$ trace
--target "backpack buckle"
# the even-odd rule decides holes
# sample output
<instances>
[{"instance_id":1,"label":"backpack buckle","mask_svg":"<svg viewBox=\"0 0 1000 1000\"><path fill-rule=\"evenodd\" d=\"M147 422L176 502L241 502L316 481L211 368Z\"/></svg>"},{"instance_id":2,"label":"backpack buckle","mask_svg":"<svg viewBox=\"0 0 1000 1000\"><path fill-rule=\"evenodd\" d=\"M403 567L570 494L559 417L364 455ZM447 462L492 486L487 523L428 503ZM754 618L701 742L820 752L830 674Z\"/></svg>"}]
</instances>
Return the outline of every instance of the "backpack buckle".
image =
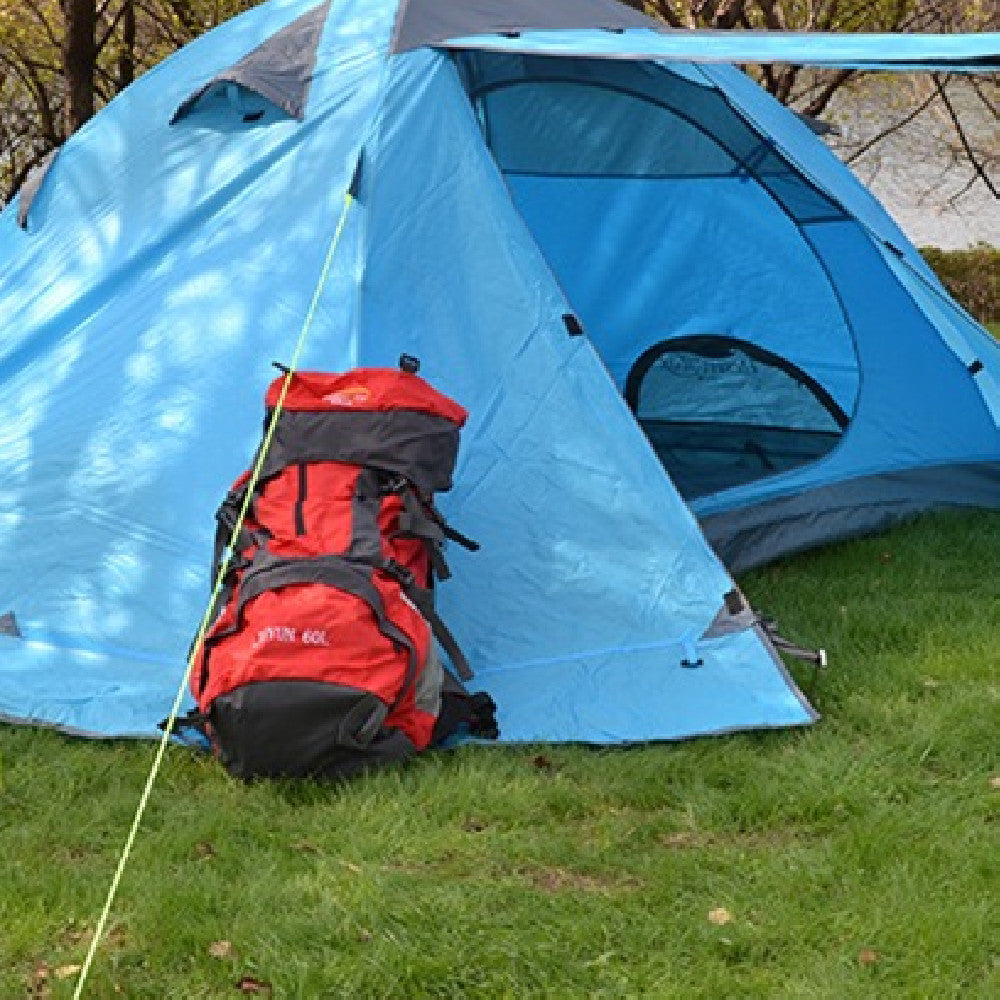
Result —
<instances>
[{"instance_id":1,"label":"backpack buckle","mask_svg":"<svg viewBox=\"0 0 1000 1000\"><path fill-rule=\"evenodd\" d=\"M384 474L381 478L379 486L379 492L381 496L400 495L406 490L409 484L404 476L397 474Z\"/></svg>"},{"instance_id":2,"label":"backpack buckle","mask_svg":"<svg viewBox=\"0 0 1000 1000\"><path fill-rule=\"evenodd\" d=\"M405 588L414 586L417 581L412 571L392 558L383 561L381 568L388 576Z\"/></svg>"}]
</instances>

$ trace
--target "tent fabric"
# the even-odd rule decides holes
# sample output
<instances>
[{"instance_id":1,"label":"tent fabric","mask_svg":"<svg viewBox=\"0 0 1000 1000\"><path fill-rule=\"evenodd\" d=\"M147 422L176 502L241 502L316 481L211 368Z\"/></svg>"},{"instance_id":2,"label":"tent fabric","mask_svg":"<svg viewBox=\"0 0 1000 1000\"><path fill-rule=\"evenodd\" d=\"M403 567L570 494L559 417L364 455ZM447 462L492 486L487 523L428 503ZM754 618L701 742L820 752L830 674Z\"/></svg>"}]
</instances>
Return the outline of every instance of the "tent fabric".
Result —
<instances>
[{"instance_id":1,"label":"tent fabric","mask_svg":"<svg viewBox=\"0 0 1000 1000\"><path fill-rule=\"evenodd\" d=\"M596 29L608 31L620 31L630 28L658 29L659 24L656 20L613 0L545 0L544 4L535 0L467 0L459 4L452 0L401 0L392 42L392 52L403 52L417 48L438 45L459 35L520 32L526 29Z\"/></svg>"},{"instance_id":2,"label":"tent fabric","mask_svg":"<svg viewBox=\"0 0 1000 1000\"><path fill-rule=\"evenodd\" d=\"M897 71L984 73L1000 68L1000 32L963 35L931 33L909 34L791 32L739 30L673 30L661 26L631 27L620 32L592 31L582 37L580 32L537 26L543 30L505 31L490 27L429 42L461 50L474 50L545 55L705 64L786 63L827 68Z\"/></svg>"},{"instance_id":3,"label":"tent fabric","mask_svg":"<svg viewBox=\"0 0 1000 1000\"><path fill-rule=\"evenodd\" d=\"M376 105L390 26L379 2L341 3L323 31L309 98L318 115L301 123L274 109L254 123L233 115L229 102L207 99L174 126L169 122L180 100L309 9L287 2L259 8L195 42L144 76L66 143L34 203L30 231L20 230L9 208L0 218L0 385L0 454L7 474L0 502L0 611L14 611L23 639L7 638L0 664L0 714L91 734L150 737L167 711L183 674L187 649L208 600L207 572L215 510L226 489L252 457L261 422L263 390L273 377L272 360L288 360L312 297ZM340 371L359 361L350 335L361 218L349 217L302 365ZM374 27L359 33L356 24L374 15Z\"/></svg>"},{"instance_id":4,"label":"tent fabric","mask_svg":"<svg viewBox=\"0 0 1000 1000\"><path fill-rule=\"evenodd\" d=\"M652 72L641 64L592 64L585 60L479 54L463 61L465 75L512 198L620 387L638 354L657 341L656 330L670 330L675 337L753 328L754 342L817 376L845 412L853 409L858 383L857 354L834 288L799 230L803 222L847 219L843 208L799 176L732 110L720 91L706 86L704 78ZM772 295L747 297L746 287L770 287ZM523 136L517 143L503 134L516 130Z\"/></svg>"},{"instance_id":5,"label":"tent fabric","mask_svg":"<svg viewBox=\"0 0 1000 1000\"><path fill-rule=\"evenodd\" d=\"M697 656L719 668L687 671L680 664L713 621L731 584L651 453L589 342L568 336L563 317L569 308L509 200L479 134L451 61L424 50L393 62L380 119L380 139L369 152L370 175L367 280L372 288L394 287L397 294L366 296L359 325L360 350L376 363L391 364L401 351L420 357L431 381L444 386L471 411L453 493L447 500L448 517L482 543L480 552L450 554L456 580L468 580L485 599L477 602L455 585L440 588L441 607L482 682L497 701L504 739L552 738L615 742L610 716L634 721L624 730L641 739L677 736L697 718L700 732L748 726L751 717L805 721L802 705L771 662L766 687L754 672L754 705L720 671L726 658L762 648L745 634L718 639ZM423 252L401 269L398 262L415 242ZM439 261L450 261L447 294L442 294ZM670 677L657 696L649 685L666 670ZM715 645L733 650L716 657Z\"/></svg>"},{"instance_id":6,"label":"tent fabric","mask_svg":"<svg viewBox=\"0 0 1000 1000\"><path fill-rule=\"evenodd\" d=\"M172 123L179 121L213 88L221 84L238 85L265 98L299 121L303 118L320 36L329 13L329 0L304 14L268 39L236 63L219 74L184 100L174 113Z\"/></svg>"},{"instance_id":7,"label":"tent fabric","mask_svg":"<svg viewBox=\"0 0 1000 1000\"><path fill-rule=\"evenodd\" d=\"M395 53L421 47L442 45L463 50L482 49L495 51L624 59L733 64L779 62L835 68L986 73L1000 66L1000 33L956 34L928 33L908 34L738 30L678 30L613 0L473 0L459 4L451 0L402 0L391 44Z\"/></svg>"},{"instance_id":8,"label":"tent fabric","mask_svg":"<svg viewBox=\"0 0 1000 1000\"><path fill-rule=\"evenodd\" d=\"M947 468L979 461L987 483L997 458L996 343L950 297L885 212L803 125L730 66L695 66L674 74L639 64L477 50L462 56L468 87L515 204L620 388L644 351L673 339L709 335L747 340L778 355L814 378L852 419L837 446L799 467L687 498L698 517L712 524L711 539L730 564L744 569L788 552L865 530L881 521L864 501L825 521L825 529L783 526L742 552L739 514L759 504L781 512L787 499L834 481L917 467ZM672 175L645 154L648 143L627 141L654 88L658 131L679 148ZM616 149L613 171L587 150L591 138ZM687 482L725 482L715 470ZM523 133L520 148L502 133L517 128ZM982 503L984 489L966 494L970 503ZM952 502L961 502L962 489L945 489ZM923 510L938 503L924 492ZM907 337L905 363L898 338Z\"/></svg>"},{"instance_id":9,"label":"tent fabric","mask_svg":"<svg viewBox=\"0 0 1000 1000\"><path fill-rule=\"evenodd\" d=\"M95 736L154 737L183 677L188 646L208 601L215 506L253 453L272 361L287 362L318 291L302 368L338 370L420 357L424 376L471 411L444 514L483 547L448 553L455 577L440 589L441 610L476 671L475 684L497 699L503 740L626 743L813 722L814 716L712 545L742 566L941 503L996 504L1000 439L992 403L1000 360L987 335L955 306L892 221L803 124L730 66L591 57L599 40L632 41L637 12L609 3L474 3L272 0L201 38L137 81L65 144L34 200L27 232L10 206L0 218L0 456L9 472L0 495L0 622L0 717ZM663 342L708 336L754 345L744 364L773 355L781 372L800 371L849 419L835 447L821 458L685 500L623 395L639 358ZM528 28L558 26L573 43L562 55L434 47L435 32L502 28L508 17ZM740 381L742 413L760 412L753 387L787 403L794 394L755 374ZM341 217L344 222L324 285L317 287ZM282 95L257 85L275 73Z\"/></svg>"}]
</instances>

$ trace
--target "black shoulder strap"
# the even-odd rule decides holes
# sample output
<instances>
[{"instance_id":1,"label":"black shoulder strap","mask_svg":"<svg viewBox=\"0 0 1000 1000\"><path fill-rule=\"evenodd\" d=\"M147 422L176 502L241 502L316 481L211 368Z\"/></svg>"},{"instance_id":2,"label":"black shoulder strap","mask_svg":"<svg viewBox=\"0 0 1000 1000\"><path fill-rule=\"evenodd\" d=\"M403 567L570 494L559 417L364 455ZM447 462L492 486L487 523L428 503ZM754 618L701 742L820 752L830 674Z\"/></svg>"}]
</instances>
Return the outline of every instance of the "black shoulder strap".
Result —
<instances>
[{"instance_id":1,"label":"black shoulder strap","mask_svg":"<svg viewBox=\"0 0 1000 1000\"><path fill-rule=\"evenodd\" d=\"M433 592L418 585L412 571L394 560L388 559L382 562L379 568L399 584L403 592L414 604L430 626L433 634L447 654L459 677L464 681L473 678L473 673L455 638L437 613L433 600Z\"/></svg>"}]
</instances>

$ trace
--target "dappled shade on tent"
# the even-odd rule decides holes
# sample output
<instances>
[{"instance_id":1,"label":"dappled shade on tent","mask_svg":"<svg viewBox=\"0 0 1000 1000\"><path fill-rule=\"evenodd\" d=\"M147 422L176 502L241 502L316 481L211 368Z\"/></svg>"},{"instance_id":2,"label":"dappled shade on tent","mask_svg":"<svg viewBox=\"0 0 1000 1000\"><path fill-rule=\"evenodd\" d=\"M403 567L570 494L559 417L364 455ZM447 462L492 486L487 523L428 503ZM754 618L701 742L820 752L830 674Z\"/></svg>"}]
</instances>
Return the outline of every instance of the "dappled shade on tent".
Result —
<instances>
[{"instance_id":1,"label":"dappled shade on tent","mask_svg":"<svg viewBox=\"0 0 1000 1000\"><path fill-rule=\"evenodd\" d=\"M301 365L321 371L394 364L402 352L421 358L423 375L471 412L447 509L483 549L453 554L454 579L440 590L441 609L498 708L503 739L622 743L809 722L815 717L695 519L732 567L879 526L898 515L946 503L999 504L997 348L950 299L888 217L804 125L732 67L668 62L629 47L650 33L640 14L605 0L568 4L351 0L329 5L273 0L200 39L139 80L67 143L35 190L21 228L13 205L0 218L0 454L8 471L0 501L0 611L12 625L0 631L0 717L95 735L153 736L182 679L188 646L208 598L214 511L226 487L251 458L259 431L259 398L275 360L288 362L307 314L313 319ZM756 467L728 481L686 454L695 485L671 478L645 435L695 419L716 442L739 426ZM451 31L502 31L516 15L518 36L458 44ZM323 269L349 187L354 195L328 271ZM272 91L265 85L267 52L277 53ZM298 105L277 93L290 81Z\"/></svg>"}]
</instances>

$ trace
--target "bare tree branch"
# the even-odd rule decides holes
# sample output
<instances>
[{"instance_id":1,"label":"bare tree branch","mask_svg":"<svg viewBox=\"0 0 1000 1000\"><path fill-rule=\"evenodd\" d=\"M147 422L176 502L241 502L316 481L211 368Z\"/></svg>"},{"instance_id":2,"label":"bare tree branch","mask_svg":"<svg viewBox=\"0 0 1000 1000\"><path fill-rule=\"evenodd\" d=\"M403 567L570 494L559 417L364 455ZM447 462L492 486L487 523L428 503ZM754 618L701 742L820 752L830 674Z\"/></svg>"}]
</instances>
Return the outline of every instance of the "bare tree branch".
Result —
<instances>
[{"instance_id":1,"label":"bare tree branch","mask_svg":"<svg viewBox=\"0 0 1000 1000\"><path fill-rule=\"evenodd\" d=\"M986 172L971 144L960 119L947 93L946 88L947 76L943 81L939 74L934 74L933 78L936 89L946 109L970 164L975 172L995 198L1000 199L1000 190L994 184Z\"/></svg>"},{"instance_id":2,"label":"bare tree branch","mask_svg":"<svg viewBox=\"0 0 1000 1000\"><path fill-rule=\"evenodd\" d=\"M993 117L1000 120L1000 106L994 104L985 94L979 81L975 77L970 77L969 80L970 85L982 104Z\"/></svg>"},{"instance_id":3,"label":"bare tree branch","mask_svg":"<svg viewBox=\"0 0 1000 1000\"><path fill-rule=\"evenodd\" d=\"M857 71L850 69L841 69L833 73L821 87L818 93L811 99L804 109L804 113L809 116L816 117L826 110L830 102L839 90L851 79L856 75Z\"/></svg>"},{"instance_id":4,"label":"bare tree branch","mask_svg":"<svg viewBox=\"0 0 1000 1000\"><path fill-rule=\"evenodd\" d=\"M862 156L885 139L899 131L914 120L928 108L937 98L937 94L933 93L914 109L902 118L882 130L863 144L846 159L847 164L853 164Z\"/></svg>"}]
</instances>

